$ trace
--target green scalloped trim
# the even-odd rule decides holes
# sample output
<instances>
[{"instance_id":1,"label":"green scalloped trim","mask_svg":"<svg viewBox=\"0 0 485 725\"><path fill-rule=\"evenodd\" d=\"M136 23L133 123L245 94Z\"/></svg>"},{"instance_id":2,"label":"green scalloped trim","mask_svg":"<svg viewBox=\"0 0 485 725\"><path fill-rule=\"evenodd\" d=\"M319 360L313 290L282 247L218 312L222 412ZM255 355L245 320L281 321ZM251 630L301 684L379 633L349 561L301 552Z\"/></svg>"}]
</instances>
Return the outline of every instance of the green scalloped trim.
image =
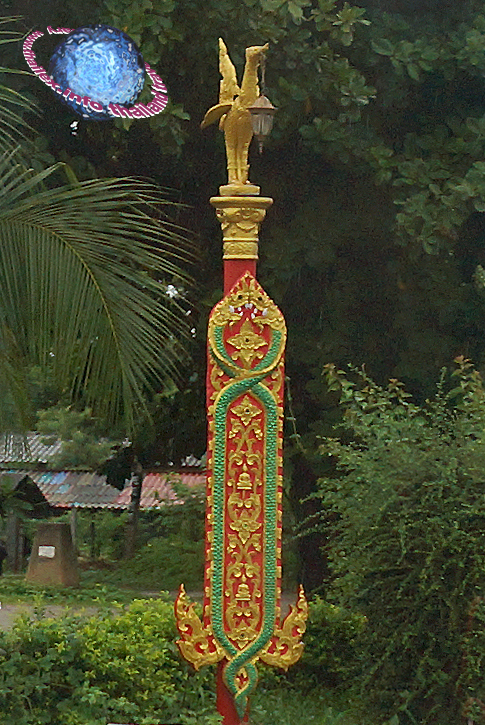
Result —
<instances>
[{"instance_id":1,"label":"green scalloped trim","mask_svg":"<svg viewBox=\"0 0 485 725\"><path fill-rule=\"evenodd\" d=\"M273 364L276 360L282 341L282 333L279 331L274 331L269 349L261 361L250 370L244 372L250 372L255 374ZM216 344L216 349L217 355L213 354L214 358L220 363L224 360L233 368L238 367L227 351L224 346L223 334L224 326L215 326L214 337ZM223 368L231 377L235 377L233 372ZM266 370L265 376L269 373Z\"/></svg>"},{"instance_id":2,"label":"green scalloped trim","mask_svg":"<svg viewBox=\"0 0 485 725\"><path fill-rule=\"evenodd\" d=\"M278 411L277 401L268 389L259 383L267 376L266 372L252 378L234 381L225 388L216 400L214 419L214 476L213 499L214 504L213 533L212 623L215 637L231 658L224 670L224 680L229 690L233 695L239 716L243 717L247 707L248 696L256 687L258 676L253 660L271 638L276 621L277 553ZM231 403L240 395L250 389L263 404L266 412L266 471L265 500L264 597L263 627L256 640L242 651L238 651L226 635L223 622L224 532L224 497L226 430L227 412ZM281 332L275 331L271 347L267 354L257 367L267 367L273 362L276 368L278 352L281 344ZM236 676L242 666L247 670L248 682L242 690L238 690ZM215 339L223 344L222 328L215 329Z\"/></svg>"}]
</instances>

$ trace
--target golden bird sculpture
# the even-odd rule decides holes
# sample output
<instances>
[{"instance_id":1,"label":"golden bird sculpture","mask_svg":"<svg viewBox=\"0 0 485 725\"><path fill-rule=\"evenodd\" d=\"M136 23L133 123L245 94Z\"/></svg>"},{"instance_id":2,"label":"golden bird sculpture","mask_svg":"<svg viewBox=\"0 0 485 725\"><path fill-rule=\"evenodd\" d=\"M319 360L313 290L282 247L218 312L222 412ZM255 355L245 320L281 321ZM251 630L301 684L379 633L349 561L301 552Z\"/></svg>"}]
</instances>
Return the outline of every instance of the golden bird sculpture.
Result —
<instances>
[{"instance_id":1,"label":"golden bird sculpture","mask_svg":"<svg viewBox=\"0 0 485 725\"><path fill-rule=\"evenodd\" d=\"M224 41L219 38L219 68L222 79L220 83L219 102L207 111L200 127L204 128L219 120L219 127L224 133L227 161L228 185L221 188L221 194L234 195L259 194L259 187L252 185L248 179L249 170L248 153L253 134L251 115L248 108L254 104L260 93L259 89L258 68L269 45L247 47L245 53L246 61L241 86L238 85L236 70L230 58Z\"/></svg>"}]
</instances>

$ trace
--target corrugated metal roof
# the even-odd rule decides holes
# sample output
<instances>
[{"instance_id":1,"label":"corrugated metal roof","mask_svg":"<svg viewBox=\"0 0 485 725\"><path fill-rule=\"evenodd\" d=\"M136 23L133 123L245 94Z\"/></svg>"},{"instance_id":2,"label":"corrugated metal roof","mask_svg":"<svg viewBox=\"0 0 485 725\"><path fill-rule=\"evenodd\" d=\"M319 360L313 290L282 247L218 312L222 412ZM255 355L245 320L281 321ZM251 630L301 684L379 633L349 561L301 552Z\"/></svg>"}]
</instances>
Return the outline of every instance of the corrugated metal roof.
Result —
<instances>
[{"instance_id":1,"label":"corrugated metal roof","mask_svg":"<svg viewBox=\"0 0 485 725\"><path fill-rule=\"evenodd\" d=\"M143 483L140 502L140 509L152 509L162 507L168 503L181 503L173 488L173 485L181 485L191 488L205 485L205 473L196 472L182 473L169 472L167 473L146 473ZM129 506L131 494L131 485L129 484L119 493L117 501L124 508Z\"/></svg>"},{"instance_id":2,"label":"corrugated metal roof","mask_svg":"<svg viewBox=\"0 0 485 725\"><path fill-rule=\"evenodd\" d=\"M119 508L116 502L119 490L106 483L106 477L89 472L75 471L37 471L25 470L20 473L34 481L50 505L54 507L69 508L79 507L84 508ZM18 476L20 471L9 472Z\"/></svg>"},{"instance_id":3,"label":"corrugated metal roof","mask_svg":"<svg viewBox=\"0 0 485 725\"><path fill-rule=\"evenodd\" d=\"M57 453L59 453L62 447L62 441L52 436L49 436L35 432L28 432L24 434L13 433L0 435L0 463L47 463L51 461Z\"/></svg>"},{"instance_id":4,"label":"corrugated metal roof","mask_svg":"<svg viewBox=\"0 0 485 725\"><path fill-rule=\"evenodd\" d=\"M131 497L131 483L121 491L106 483L106 477L89 472L75 471L50 471L12 470L4 472L15 476L19 481L27 476L34 481L50 505L57 508L97 508L128 509ZM167 473L146 473L143 483L140 505L141 509L161 508L168 503L177 503L179 500L172 486L180 484L191 488L205 484L205 473L195 472L180 473L171 472Z\"/></svg>"}]
</instances>

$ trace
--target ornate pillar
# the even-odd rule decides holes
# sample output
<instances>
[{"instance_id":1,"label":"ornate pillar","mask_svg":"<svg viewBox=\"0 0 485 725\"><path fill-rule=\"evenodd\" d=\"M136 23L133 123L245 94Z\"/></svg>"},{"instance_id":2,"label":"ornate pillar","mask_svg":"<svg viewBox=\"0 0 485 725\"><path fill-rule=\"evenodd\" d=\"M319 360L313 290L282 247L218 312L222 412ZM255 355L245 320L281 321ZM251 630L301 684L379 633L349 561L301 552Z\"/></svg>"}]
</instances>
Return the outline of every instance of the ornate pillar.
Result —
<instances>
[{"instance_id":1,"label":"ornate pillar","mask_svg":"<svg viewBox=\"0 0 485 725\"><path fill-rule=\"evenodd\" d=\"M286 669L300 658L302 647L300 639L305 627L307 605L302 591L284 622L280 621L281 569L282 465L285 323L281 313L256 280L255 270L258 253L258 228L272 200L264 197L221 197L211 199L223 229L225 297L214 307L209 320L208 336L207 408L208 424L206 550L203 620L199 619L182 588L176 603L177 622L181 636L179 646L183 656L197 668L205 664L219 662L218 709L224 716L224 725L238 725L247 721L248 698L257 683L257 660Z\"/></svg>"},{"instance_id":2,"label":"ornate pillar","mask_svg":"<svg viewBox=\"0 0 485 725\"><path fill-rule=\"evenodd\" d=\"M228 293L238 279L247 271L256 277L256 266L258 255L259 226L264 219L267 210L273 203L272 198L255 196L220 196L211 198L210 203L216 208L216 215L221 224L223 236L224 286L224 294Z\"/></svg>"},{"instance_id":3,"label":"ornate pillar","mask_svg":"<svg viewBox=\"0 0 485 725\"><path fill-rule=\"evenodd\" d=\"M282 503L282 448L283 430L285 323L282 313L258 283L256 277L259 227L273 199L259 196L259 188L247 182L247 148L238 158L237 167L243 170L239 179L220 188L220 196L211 198L223 232L224 297L211 311L208 327L207 412L208 425L206 547L203 616L201 621L182 586L175 606L181 654L196 667L218 663L217 704L225 725L240 725L248 722L249 698L258 681L257 660L285 669L298 660L302 651L301 637L305 628L307 604L302 590L284 620L280 621ZM227 75L227 51L221 42L220 66ZM260 47L246 50L247 64L252 63ZM238 114L237 100L232 104L222 104L226 112L231 107ZM211 119L215 112L212 108L206 115ZM228 152L229 180L232 175Z\"/></svg>"}]
</instances>

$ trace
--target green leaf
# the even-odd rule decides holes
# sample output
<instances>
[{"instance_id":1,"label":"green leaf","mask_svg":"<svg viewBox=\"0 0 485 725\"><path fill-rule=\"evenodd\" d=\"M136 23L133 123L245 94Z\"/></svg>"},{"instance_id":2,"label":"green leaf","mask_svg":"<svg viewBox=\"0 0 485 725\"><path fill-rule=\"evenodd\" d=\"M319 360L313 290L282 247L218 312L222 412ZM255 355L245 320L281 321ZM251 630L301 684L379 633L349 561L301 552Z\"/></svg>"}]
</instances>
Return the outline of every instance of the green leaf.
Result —
<instances>
[{"instance_id":1,"label":"green leaf","mask_svg":"<svg viewBox=\"0 0 485 725\"><path fill-rule=\"evenodd\" d=\"M386 38L382 38L371 41L371 46L374 51L375 52L381 55L392 56L395 51L395 46Z\"/></svg>"},{"instance_id":2,"label":"green leaf","mask_svg":"<svg viewBox=\"0 0 485 725\"><path fill-rule=\"evenodd\" d=\"M485 212L485 200L483 199L475 199L473 202L474 207L476 211L481 212Z\"/></svg>"},{"instance_id":3,"label":"green leaf","mask_svg":"<svg viewBox=\"0 0 485 725\"><path fill-rule=\"evenodd\" d=\"M409 76L415 80L418 81L420 80L420 76L419 67L414 63L408 63L406 67L408 72Z\"/></svg>"},{"instance_id":4,"label":"green leaf","mask_svg":"<svg viewBox=\"0 0 485 725\"><path fill-rule=\"evenodd\" d=\"M291 0L289 0L288 4L288 8L289 12L294 20L298 23L302 21L303 15L303 8L295 2Z\"/></svg>"},{"instance_id":5,"label":"green leaf","mask_svg":"<svg viewBox=\"0 0 485 725\"><path fill-rule=\"evenodd\" d=\"M268 12L273 12L285 4L286 0L261 0L261 7L263 11Z\"/></svg>"},{"instance_id":6,"label":"green leaf","mask_svg":"<svg viewBox=\"0 0 485 725\"><path fill-rule=\"evenodd\" d=\"M0 147L6 151L0 161L0 365L3 386L7 383L20 418L24 419L25 397L22 392L22 369L27 365L51 366L59 388L70 392L74 399L82 399L98 416L113 420L124 419L127 432L133 428L136 408L144 407L146 393L163 385L163 379L171 380L185 357L181 340L188 334L186 317L178 302L166 297L164 279L190 279L186 270L192 256L191 247L182 231L170 222L169 215L171 208L156 185L130 178L96 180L79 182L66 164L57 164L39 172L26 168L19 150L12 149L12 140L5 128L14 130L12 111L0 106ZM44 184L63 168L72 183L51 188ZM11 98L7 90L0 86L0 96Z\"/></svg>"}]
</instances>

